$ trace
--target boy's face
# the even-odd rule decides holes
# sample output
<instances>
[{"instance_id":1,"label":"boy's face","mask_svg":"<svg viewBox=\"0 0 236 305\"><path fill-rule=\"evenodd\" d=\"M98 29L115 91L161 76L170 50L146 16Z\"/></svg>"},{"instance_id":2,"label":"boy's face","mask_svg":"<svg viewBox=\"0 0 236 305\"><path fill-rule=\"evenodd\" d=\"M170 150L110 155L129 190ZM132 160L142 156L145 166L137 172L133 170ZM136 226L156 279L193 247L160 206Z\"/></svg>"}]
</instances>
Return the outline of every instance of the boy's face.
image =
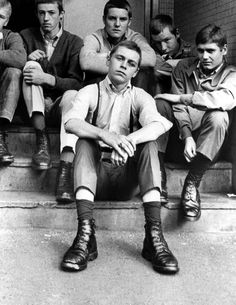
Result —
<instances>
[{"instance_id":1,"label":"boy's face","mask_svg":"<svg viewBox=\"0 0 236 305\"><path fill-rule=\"evenodd\" d=\"M61 21L63 17L64 12L59 12L58 4L56 2L54 3L44 3L38 4L37 11L37 15L42 29L45 34L48 33L54 33L56 34L59 30L59 26Z\"/></svg>"},{"instance_id":2,"label":"boy's face","mask_svg":"<svg viewBox=\"0 0 236 305\"><path fill-rule=\"evenodd\" d=\"M4 26L6 26L9 20L9 11L7 7L3 7L1 8L0 9L0 32L2 32Z\"/></svg>"},{"instance_id":3,"label":"boy's face","mask_svg":"<svg viewBox=\"0 0 236 305\"><path fill-rule=\"evenodd\" d=\"M207 43L197 45L198 58L199 57L201 68L202 66L203 70L210 71L216 69L223 61L224 55L228 54L227 53L227 45L226 45L222 48L219 47L218 44L211 42Z\"/></svg>"},{"instance_id":4,"label":"boy's face","mask_svg":"<svg viewBox=\"0 0 236 305\"><path fill-rule=\"evenodd\" d=\"M126 9L114 8L110 8L106 17L102 18L105 26L105 30L109 36L113 38L118 40L121 39L127 30L129 25L131 21L128 15L128 11Z\"/></svg>"},{"instance_id":5,"label":"boy's face","mask_svg":"<svg viewBox=\"0 0 236 305\"><path fill-rule=\"evenodd\" d=\"M175 35L174 34L170 32L169 27L165 27L162 32L161 32L157 35L152 34L151 37L152 41L152 45L155 50L162 55L167 55L171 56L175 55L178 51L179 47L178 38L179 38L179 34Z\"/></svg>"},{"instance_id":6,"label":"boy's face","mask_svg":"<svg viewBox=\"0 0 236 305\"><path fill-rule=\"evenodd\" d=\"M139 68L139 63L140 57L138 53L136 51L128 49L128 48L122 46L117 49L107 61L107 64L109 68L108 75L110 79L114 85L119 85L128 83L131 79L137 75Z\"/></svg>"}]
</instances>

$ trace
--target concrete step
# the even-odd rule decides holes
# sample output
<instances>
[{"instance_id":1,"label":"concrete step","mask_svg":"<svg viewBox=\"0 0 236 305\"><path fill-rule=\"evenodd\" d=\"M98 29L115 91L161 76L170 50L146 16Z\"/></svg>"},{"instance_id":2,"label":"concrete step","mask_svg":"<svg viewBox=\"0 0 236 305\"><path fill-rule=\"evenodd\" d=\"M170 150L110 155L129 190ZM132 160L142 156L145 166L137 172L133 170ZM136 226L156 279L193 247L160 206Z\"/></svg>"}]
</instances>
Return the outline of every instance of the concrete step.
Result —
<instances>
[{"instance_id":1,"label":"concrete step","mask_svg":"<svg viewBox=\"0 0 236 305\"><path fill-rule=\"evenodd\" d=\"M55 185L57 169L59 162L58 156L52 154L53 164L52 170L44 171L36 171L31 168L31 156L15 157L14 163L7 167L0 167L0 191L43 191L49 193L53 193L55 189ZM219 162L214 164L204 177L200 187L200 192L216 192L220 193L225 192L230 192L232 181L232 167L231 163L225 162ZM168 180L168 190L170 195L181 193L185 178L187 174L187 170L186 166L177 164L167 163L166 168Z\"/></svg>"},{"instance_id":2,"label":"concrete step","mask_svg":"<svg viewBox=\"0 0 236 305\"><path fill-rule=\"evenodd\" d=\"M41 228L75 230L77 226L75 203L64 205L57 204L53 195L37 192L20 192L6 191L0 193L0 228L33 228ZM163 226L165 231L187 232L236 232L236 197L230 197L225 194L210 193L206 194L201 194L202 206L202 215L199 221L193 223L183 221L179 204L179 196L172 196L168 205L162 208L162 216ZM139 198L134 198L133 200L125 201L104 201L95 203L95 209L94 213L98 229L107 229L115 231L123 230L132 231L139 231L143 230L144 221L142 204Z\"/></svg>"},{"instance_id":3,"label":"concrete step","mask_svg":"<svg viewBox=\"0 0 236 305\"><path fill-rule=\"evenodd\" d=\"M54 128L49 128L48 131L51 143L51 151L53 162L53 168L46 172L37 172L31 169L31 158L35 148L35 136L33 127L12 126L8 133L8 142L9 150L15 155L15 162L8 167L0 167L0 191L10 190L35 191L43 191L49 193L53 193L55 188L55 181L56 173L59 161L59 130ZM206 173L200 187L200 192L230 192L232 183L232 167L231 163L225 162L218 162ZM185 177L187 173L186 165L167 163L166 165L168 181L168 186L169 194L181 193Z\"/></svg>"},{"instance_id":4,"label":"concrete step","mask_svg":"<svg viewBox=\"0 0 236 305\"><path fill-rule=\"evenodd\" d=\"M7 141L9 149L11 153L17 156L30 156L34 153L35 149L35 132L33 128L31 127L13 126L9 129L8 134ZM48 131L49 136L50 140L51 152L54 155L59 155L60 147L59 130L55 128L49 128Z\"/></svg>"},{"instance_id":5,"label":"concrete step","mask_svg":"<svg viewBox=\"0 0 236 305\"><path fill-rule=\"evenodd\" d=\"M51 169L46 171L36 171L31 168L31 157L25 157L15 157L15 161L8 167L4 166L0 167L0 191L32 191L45 192L50 194L54 193L55 187L55 182L58 164L59 162L54 155L53 158L53 165Z\"/></svg>"}]
</instances>

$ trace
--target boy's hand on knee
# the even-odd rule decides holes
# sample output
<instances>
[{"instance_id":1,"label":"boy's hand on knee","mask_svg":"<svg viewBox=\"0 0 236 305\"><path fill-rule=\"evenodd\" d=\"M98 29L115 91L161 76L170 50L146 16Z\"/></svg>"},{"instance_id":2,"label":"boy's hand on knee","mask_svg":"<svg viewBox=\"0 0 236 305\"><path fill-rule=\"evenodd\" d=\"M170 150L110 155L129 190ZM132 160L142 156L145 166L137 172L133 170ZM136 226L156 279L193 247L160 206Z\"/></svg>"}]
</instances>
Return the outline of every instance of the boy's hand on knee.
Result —
<instances>
[{"instance_id":1,"label":"boy's hand on knee","mask_svg":"<svg viewBox=\"0 0 236 305\"><path fill-rule=\"evenodd\" d=\"M193 138L192 137L187 137L185 140L185 144L184 153L185 159L188 161L186 162L191 162L191 161L196 155L196 144Z\"/></svg>"}]
</instances>

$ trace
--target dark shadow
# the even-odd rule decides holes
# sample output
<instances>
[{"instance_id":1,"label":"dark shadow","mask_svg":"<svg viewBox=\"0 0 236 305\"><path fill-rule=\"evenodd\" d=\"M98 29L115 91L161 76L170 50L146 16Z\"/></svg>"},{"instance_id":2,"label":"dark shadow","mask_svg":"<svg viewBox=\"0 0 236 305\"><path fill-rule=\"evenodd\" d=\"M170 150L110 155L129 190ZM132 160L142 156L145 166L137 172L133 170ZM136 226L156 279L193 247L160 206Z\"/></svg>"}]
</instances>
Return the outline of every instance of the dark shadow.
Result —
<instances>
[{"instance_id":1,"label":"dark shadow","mask_svg":"<svg viewBox=\"0 0 236 305\"><path fill-rule=\"evenodd\" d=\"M9 29L16 32L20 32L22 29L30 27L38 26L38 21L34 11L34 0L11 0L12 8L12 14L9 21L8 26Z\"/></svg>"}]
</instances>

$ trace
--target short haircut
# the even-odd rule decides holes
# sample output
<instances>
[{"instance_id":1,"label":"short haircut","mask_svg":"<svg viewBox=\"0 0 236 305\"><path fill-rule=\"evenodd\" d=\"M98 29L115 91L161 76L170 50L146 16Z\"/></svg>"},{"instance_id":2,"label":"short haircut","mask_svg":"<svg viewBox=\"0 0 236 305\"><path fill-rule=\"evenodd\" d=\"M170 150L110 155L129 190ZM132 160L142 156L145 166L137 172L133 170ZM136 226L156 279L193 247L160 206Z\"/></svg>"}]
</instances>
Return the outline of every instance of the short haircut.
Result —
<instances>
[{"instance_id":1,"label":"short haircut","mask_svg":"<svg viewBox=\"0 0 236 305\"><path fill-rule=\"evenodd\" d=\"M153 18L151 19L149 28L150 30L150 34L157 35L158 35L162 32L164 28L168 27L171 33L175 35L176 35L177 32L172 17L168 15L162 14L158 14Z\"/></svg>"},{"instance_id":2,"label":"short haircut","mask_svg":"<svg viewBox=\"0 0 236 305\"><path fill-rule=\"evenodd\" d=\"M216 43L220 48L224 47L225 44L227 44L227 39L226 35L220 27L215 25L216 24L209 24L205 26L197 33L195 41L196 45L200 44L211 43Z\"/></svg>"},{"instance_id":3,"label":"short haircut","mask_svg":"<svg viewBox=\"0 0 236 305\"><path fill-rule=\"evenodd\" d=\"M63 4L63 0L35 0L35 10L37 13L38 4L55 4L55 2L58 6L59 11L60 13L64 11Z\"/></svg>"},{"instance_id":4,"label":"short haircut","mask_svg":"<svg viewBox=\"0 0 236 305\"><path fill-rule=\"evenodd\" d=\"M115 52L116 52L119 47L124 47L128 49L132 50L138 53L139 56L138 67L140 67L142 57L141 53L141 49L140 48L135 42L126 40L124 41L123 41L119 43L113 47L110 53L110 59Z\"/></svg>"},{"instance_id":5,"label":"short haircut","mask_svg":"<svg viewBox=\"0 0 236 305\"><path fill-rule=\"evenodd\" d=\"M7 9L8 19L11 15L12 11L12 7L10 1L6 0L0 0L0 8L5 8Z\"/></svg>"},{"instance_id":6,"label":"short haircut","mask_svg":"<svg viewBox=\"0 0 236 305\"><path fill-rule=\"evenodd\" d=\"M105 18L108 14L109 9L114 8L124 9L128 11L128 14L129 18L132 18L132 10L130 4L125 0L109 0L105 5L103 13L103 17Z\"/></svg>"}]
</instances>

